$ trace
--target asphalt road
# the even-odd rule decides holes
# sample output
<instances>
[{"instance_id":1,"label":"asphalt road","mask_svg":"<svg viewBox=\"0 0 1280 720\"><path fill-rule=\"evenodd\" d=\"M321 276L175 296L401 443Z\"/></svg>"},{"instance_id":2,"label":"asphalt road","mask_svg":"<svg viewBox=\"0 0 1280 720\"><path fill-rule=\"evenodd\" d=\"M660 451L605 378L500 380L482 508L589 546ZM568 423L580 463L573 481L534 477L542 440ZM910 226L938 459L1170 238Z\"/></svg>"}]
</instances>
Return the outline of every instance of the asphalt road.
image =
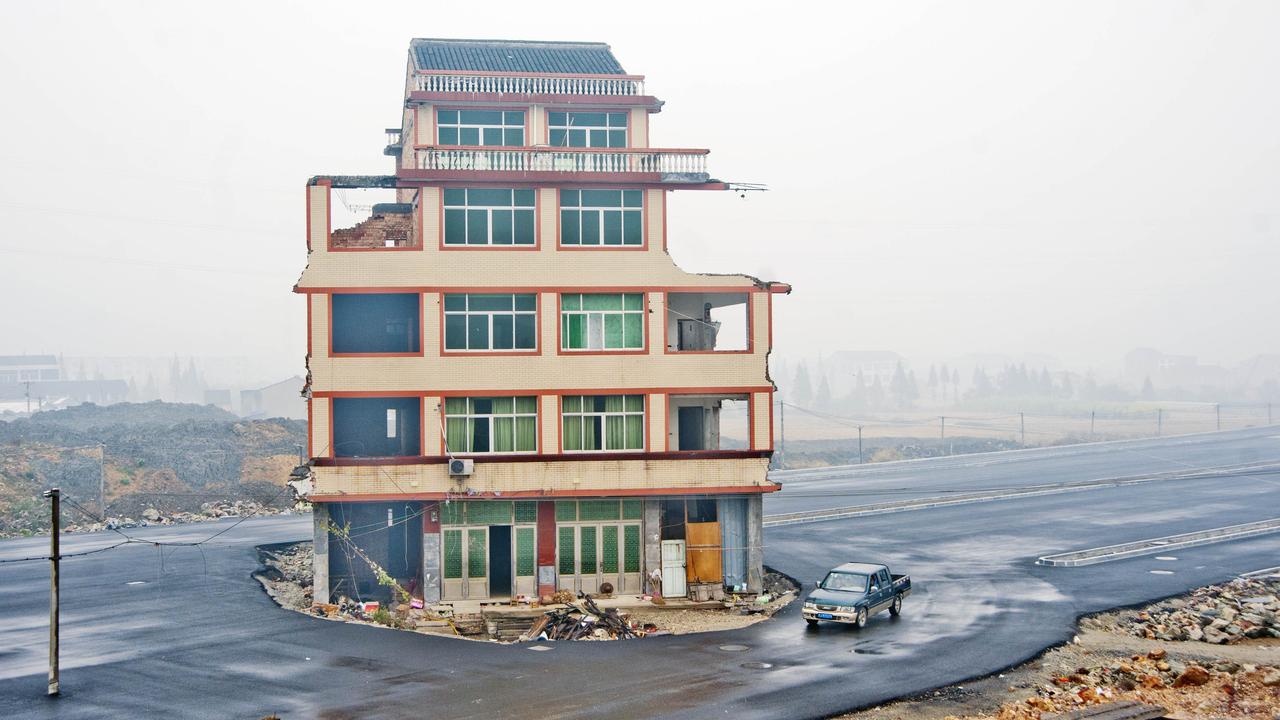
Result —
<instances>
[{"instance_id":1,"label":"asphalt road","mask_svg":"<svg viewBox=\"0 0 1280 720\"><path fill-rule=\"evenodd\" d=\"M1069 638L1079 614L1148 601L1280 563L1280 534L1175 551L1173 561L1144 557L1079 568L1048 568L1033 564L1039 555L1280 517L1280 471L1146 483L772 528L765 533L767 563L806 582L847 559L881 561L912 575L917 589L897 620L878 615L864 631L839 626L805 627L795 603L772 620L740 631L607 643L558 643L508 646L455 640L320 620L278 609L249 575L257 566L254 545L308 538L311 523L306 516L251 519L201 549L130 546L63 562L63 696L45 698L48 572L45 562L0 564L0 710L13 717L259 717L273 711L286 718L423 717L819 717L999 671ZM787 489L766 501L767 514L993 488L1051 484L1280 460L1280 427L1208 435L982 455L783 476ZM141 531L139 536L168 540L199 540L226 526L212 523ZM0 542L0 559L37 555L47 550L47 538ZM64 537L64 553L109 545L119 537L101 534ZM723 645L746 645L746 651L722 651Z\"/></svg>"}]
</instances>

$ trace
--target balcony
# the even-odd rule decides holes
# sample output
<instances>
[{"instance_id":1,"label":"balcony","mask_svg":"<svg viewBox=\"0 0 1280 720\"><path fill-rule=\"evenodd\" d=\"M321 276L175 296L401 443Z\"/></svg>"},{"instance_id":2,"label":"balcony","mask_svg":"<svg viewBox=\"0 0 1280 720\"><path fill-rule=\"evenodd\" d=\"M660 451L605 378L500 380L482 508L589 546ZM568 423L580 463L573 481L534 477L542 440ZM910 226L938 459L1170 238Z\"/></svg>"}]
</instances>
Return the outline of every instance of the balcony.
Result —
<instances>
[{"instance_id":1,"label":"balcony","mask_svg":"<svg viewBox=\"0 0 1280 720\"><path fill-rule=\"evenodd\" d=\"M409 179L478 179L475 173L485 173L494 179L605 182L620 180L672 183L706 183L710 180L706 160L709 151L704 149L491 148L472 148L425 146L416 149L414 167L401 175Z\"/></svg>"},{"instance_id":2,"label":"balcony","mask_svg":"<svg viewBox=\"0 0 1280 720\"><path fill-rule=\"evenodd\" d=\"M402 128L389 128L385 130L386 134L386 145L384 149L384 155L393 156L400 156L402 148Z\"/></svg>"},{"instance_id":3,"label":"balcony","mask_svg":"<svg viewBox=\"0 0 1280 720\"><path fill-rule=\"evenodd\" d=\"M528 95L579 95L621 97L645 97L644 76L614 75L588 75L451 71L417 71L413 79L413 90L421 93Z\"/></svg>"}]
</instances>

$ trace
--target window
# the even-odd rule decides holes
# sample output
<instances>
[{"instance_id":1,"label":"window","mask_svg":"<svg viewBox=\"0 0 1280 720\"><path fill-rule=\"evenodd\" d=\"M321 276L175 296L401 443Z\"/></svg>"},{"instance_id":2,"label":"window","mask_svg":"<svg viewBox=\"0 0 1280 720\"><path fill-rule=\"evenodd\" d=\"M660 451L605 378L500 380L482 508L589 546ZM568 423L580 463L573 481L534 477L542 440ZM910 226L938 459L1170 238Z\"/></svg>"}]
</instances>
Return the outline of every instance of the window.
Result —
<instances>
[{"instance_id":1,"label":"window","mask_svg":"<svg viewBox=\"0 0 1280 720\"><path fill-rule=\"evenodd\" d=\"M444 216L444 245L451 246L496 245L501 246L532 246L536 243L535 222L535 190L525 189L446 188L443 192Z\"/></svg>"},{"instance_id":2,"label":"window","mask_svg":"<svg viewBox=\"0 0 1280 720\"><path fill-rule=\"evenodd\" d=\"M537 397L499 397L447 398L445 404L447 449L454 453L490 453L537 452Z\"/></svg>"},{"instance_id":3,"label":"window","mask_svg":"<svg viewBox=\"0 0 1280 720\"><path fill-rule=\"evenodd\" d=\"M388 397L354 398L341 397L332 399L332 419L333 435L331 449L335 457L383 457L420 455L420 414L421 400L417 397Z\"/></svg>"},{"instance_id":4,"label":"window","mask_svg":"<svg viewBox=\"0 0 1280 720\"><path fill-rule=\"evenodd\" d=\"M605 396L565 396L562 401L563 451L620 451L644 449L644 395L609 395Z\"/></svg>"},{"instance_id":5,"label":"window","mask_svg":"<svg viewBox=\"0 0 1280 720\"><path fill-rule=\"evenodd\" d=\"M554 147L604 148L627 148L627 112L549 112L550 145Z\"/></svg>"},{"instance_id":6,"label":"window","mask_svg":"<svg viewBox=\"0 0 1280 720\"><path fill-rule=\"evenodd\" d=\"M560 190L560 241L561 245L584 246L642 246L642 190Z\"/></svg>"},{"instance_id":7,"label":"window","mask_svg":"<svg viewBox=\"0 0 1280 720\"><path fill-rule=\"evenodd\" d=\"M335 354L356 353L416 353L420 351L419 334L419 315L421 300L419 294L405 293L368 294L338 293L331 296L332 327L331 332L331 349Z\"/></svg>"},{"instance_id":8,"label":"window","mask_svg":"<svg viewBox=\"0 0 1280 720\"><path fill-rule=\"evenodd\" d=\"M525 111L473 110L437 110L437 136L439 145L464 146L524 146Z\"/></svg>"},{"instance_id":9,"label":"window","mask_svg":"<svg viewBox=\"0 0 1280 720\"><path fill-rule=\"evenodd\" d=\"M457 351L469 350L498 351L535 350L537 346L537 303L535 294L444 294L445 329L445 349Z\"/></svg>"},{"instance_id":10,"label":"window","mask_svg":"<svg viewBox=\"0 0 1280 720\"><path fill-rule=\"evenodd\" d=\"M565 294L561 296L561 348L567 350L613 350L640 349L644 347L644 303L642 293L622 294Z\"/></svg>"}]
</instances>

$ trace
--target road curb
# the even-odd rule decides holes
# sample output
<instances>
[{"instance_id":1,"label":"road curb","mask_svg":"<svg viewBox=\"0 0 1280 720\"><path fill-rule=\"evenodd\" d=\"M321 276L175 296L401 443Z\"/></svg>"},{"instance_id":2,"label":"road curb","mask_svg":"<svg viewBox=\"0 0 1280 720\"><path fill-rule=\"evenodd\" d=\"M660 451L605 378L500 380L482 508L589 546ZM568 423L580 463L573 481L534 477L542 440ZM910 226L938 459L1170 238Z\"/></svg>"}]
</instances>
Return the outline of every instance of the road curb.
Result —
<instances>
[{"instance_id":1,"label":"road curb","mask_svg":"<svg viewBox=\"0 0 1280 720\"><path fill-rule=\"evenodd\" d=\"M1171 471L1055 485L991 491L949 496L935 496L910 500L768 515L763 517L763 527L770 527L943 507L950 506L1065 493L1160 481L1208 478L1251 470L1280 470L1280 463L1252 463L1241 465Z\"/></svg>"},{"instance_id":2,"label":"road curb","mask_svg":"<svg viewBox=\"0 0 1280 720\"><path fill-rule=\"evenodd\" d=\"M1076 567L1102 563L1178 549L1259 536L1280 532L1280 518L1155 538L1127 543L1043 556L1037 559L1036 564L1054 567Z\"/></svg>"}]
</instances>

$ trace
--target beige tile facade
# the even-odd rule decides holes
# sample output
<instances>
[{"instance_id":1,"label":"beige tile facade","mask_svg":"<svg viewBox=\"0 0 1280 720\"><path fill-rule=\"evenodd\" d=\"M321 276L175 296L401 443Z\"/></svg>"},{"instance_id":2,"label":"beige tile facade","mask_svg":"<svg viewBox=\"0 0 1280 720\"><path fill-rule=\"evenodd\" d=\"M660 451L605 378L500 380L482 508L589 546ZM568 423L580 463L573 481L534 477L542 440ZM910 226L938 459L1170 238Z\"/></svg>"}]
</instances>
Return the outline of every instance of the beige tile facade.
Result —
<instances>
[{"instance_id":1,"label":"beige tile facade","mask_svg":"<svg viewBox=\"0 0 1280 720\"><path fill-rule=\"evenodd\" d=\"M445 396L536 395L539 399L539 454L553 456L544 461L478 460L465 489L483 493L597 494L604 491L645 492L774 488L767 482L767 452L772 450L772 384L766 371L771 340L771 293L787 290L743 275L701 275L680 270L668 253L667 187L659 185L602 185L644 188L643 247L568 249L559 247L559 188L592 187L588 182L544 184L537 188L535 248L443 248L442 191L445 186L505 185L476 170L474 179L454 182L401 181L397 197L413 200L417 248L336 252L330 248L331 187L323 179L307 186L309 260L295 290L307 295L309 327L310 448L314 458L332 458L332 397L421 397L421 462L320 464L315 470L317 496L436 495L460 490L442 462L442 407ZM442 295L451 292L524 292L538 295L537 353L444 353ZM336 356L330 351L331 298L335 293L413 292L421 298L420 356ZM563 394L644 394L646 407L644 459L573 458L562 453L560 442L560 399ZM576 352L560 350L559 296L565 292L643 292L647 311L645 348L636 352ZM750 398L748 452L696 459L669 452L669 394L720 394ZM747 294L749 348L745 351L682 353L668 350L666 297L668 292L731 292ZM419 102L405 112L404 153L395 160L403 167L412 166L415 147L435 144L435 108ZM650 107L628 108L630 146L649 148ZM544 143L547 136L547 106L527 105L526 143Z\"/></svg>"}]
</instances>

